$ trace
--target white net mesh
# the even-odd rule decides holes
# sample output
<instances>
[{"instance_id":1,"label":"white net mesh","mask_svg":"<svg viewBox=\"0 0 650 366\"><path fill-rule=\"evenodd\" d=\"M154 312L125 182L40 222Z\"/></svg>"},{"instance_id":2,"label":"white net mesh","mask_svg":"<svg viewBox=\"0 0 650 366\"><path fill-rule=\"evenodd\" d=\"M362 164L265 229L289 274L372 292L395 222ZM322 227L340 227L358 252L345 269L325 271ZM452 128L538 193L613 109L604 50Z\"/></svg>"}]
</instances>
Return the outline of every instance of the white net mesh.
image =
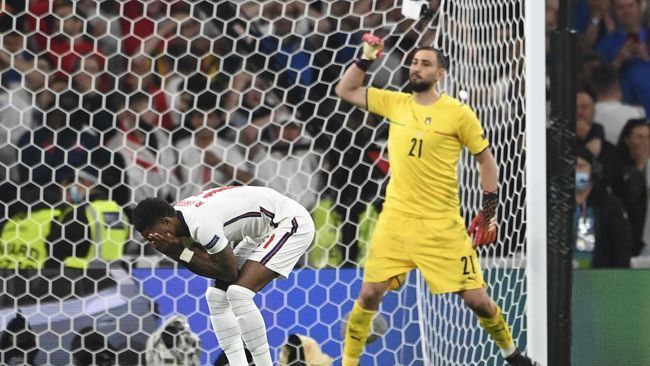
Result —
<instances>
[{"instance_id":1,"label":"white net mesh","mask_svg":"<svg viewBox=\"0 0 650 366\"><path fill-rule=\"evenodd\" d=\"M373 86L401 89L407 82L406 58L416 45L440 45L451 57L451 70L443 88L453 95L467 90L468 101L482 121L501 169L500 244L486 258L520 256L524 250L523 132L523 1L449 1L440 8L434 1L435 18L415 24L401 16L399 1L92 1L5 1L1 11L2 23L0 119L0 192L3 204L0 260L2 293L0 319L2 363L72 364L71 356L116 359L119 364L143 364L146 340L169 315L184 314L201 341L201 364L212 364L220 353L208 321L203 293L210 283L162 260L132 232L120 237L134 203L153 195L173 201L215 185L249 184L269 186L297 200L312 212L319 233L301 268L289 280L270 284L259 298L275 360L288 334L301 333L314 337L326 353L339 358L341 350L340 322L359 292L361 275L356 268L362 263L382 199L388 168L385 151L386 125L376 117L341 103L333 94L333 85L356 55L362 34L369 31L385 38L386 55L370 73ZM387 365L496 364L498 351L454 297L431 298L414 276L401 292L389 294L381 307L390 328L377 342L368 345L362 364ZM486 278L521 343L526 328L523 311L525 304L524 274L519 264L506 269L488 270ZM472 158L464 156L460 170L461 196L466 217L475 212L480 200L479 182ZM93 331L109 343L92 344ZM502 259L486 260L484 268L504 263Z\"/></svg>"},{"instance_id":2,"label":"white net mesh","mask_svg":"<svg viewBox=\"0 0 650 366\"><path fill-rule=\"evenodd\" d=\"M444 2L440 10L440 27L437 34L437 44L450 55L450 71L443 86L444 90L465 100L474 110L481 121L499 167L500 201L498 210L499 236L496 247L481 251L484 274L491 295L503 309L514 338L521 350L526 348L526 304L525 243L526 238L525 215L524 163L525 112L524 105L524 2L519 0L491 2L452 1ZM417 297L422 307L422 317L431 321L422 322L422 329L426 363L434 365L493 365L499 362L498 347L488 340L486 333L481 330L474 315L453 295L433 296L429 294L423 280L419 279L421 296ZM459 168L459 183L466 221L480 208L481 189L475 159L465 150Z\"/></svg>"}]
</instances>

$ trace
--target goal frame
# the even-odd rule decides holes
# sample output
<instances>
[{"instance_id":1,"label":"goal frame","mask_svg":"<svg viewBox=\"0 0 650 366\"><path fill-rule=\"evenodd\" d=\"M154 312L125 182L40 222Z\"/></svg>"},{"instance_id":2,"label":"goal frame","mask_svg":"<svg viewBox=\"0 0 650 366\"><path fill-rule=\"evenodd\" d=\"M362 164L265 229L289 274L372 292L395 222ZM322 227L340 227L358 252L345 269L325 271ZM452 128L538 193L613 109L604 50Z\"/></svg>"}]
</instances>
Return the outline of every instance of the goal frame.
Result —
<instances>
[{"instance_id":1,"label":"goal frame","mask_svg":"<svg viewBox=\"0 0 650 366\"><path fill-rule=\"evenodd\" d=\"M547 364L548 355L547 318L548 291L547 282L547 232L546 137L546 86L545 25L545 18L538 14L544 14L545 3L541 1L525 0L525 15L524 25L526 62L525 67L526 87L525 91L526 109L526 177L527 205L526 209L527 225L527 253L526 274L528 291L527 306L527 334L528 354L543 365Z\"/></svg>"}]
</instances>

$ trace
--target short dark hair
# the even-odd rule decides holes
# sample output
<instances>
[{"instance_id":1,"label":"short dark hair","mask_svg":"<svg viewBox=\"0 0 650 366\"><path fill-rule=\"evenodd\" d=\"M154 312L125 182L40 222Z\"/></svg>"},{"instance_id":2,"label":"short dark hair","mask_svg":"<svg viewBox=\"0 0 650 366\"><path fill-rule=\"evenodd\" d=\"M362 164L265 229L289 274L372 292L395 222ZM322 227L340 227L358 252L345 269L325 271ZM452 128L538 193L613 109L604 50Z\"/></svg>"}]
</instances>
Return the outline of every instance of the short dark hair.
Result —
<instances>
[{"instance_id":1,"label":"short dark hair","mask_svg":"<svg viewBox=\"0 0 650 366\"><path fill-rule=\"evenodd\" d=\"M591 89L587 88L581 88L583 89L578 89L577 93L576 91L576 96L581 93L583 93L587 95L593 101L591 102L596 102L597 98L595 94Z\"/></svg>"},{"instance_id":2,"label":"short dark hair","mask_svg":"<svg viewBox=\"0 0 650 366\"><path fill-rule=\"evenodd\" d=\"M439 66L440 66L446 70L448 70L449 66L449 60L448 58L441 49L435 47L429 46L421 46L417 48L416 48L413 54L414 55L419 51L433 51L436 55L437 61Z\"/></svg>"},{"instance_id":3,"label":"short dark hair","mask_svg":"<svg viewBox=\"0 0 650 366\"><path fill-rule=\"evenodd\" d=\"M616 69L612 66L608 64L604 64L597 67L593 72L591 79L591 88L596 95L596 96L605 94L613 88L617 84L618 80L618 73Z\"/></svg>"},{"instance_id":4,"label":"short dark hair","mask_svg":"<svg viewBox=\"0 0 650 366\"><path fill-rule=\"evenodd\" d=\"M151 197L153 198L146 198L138 203L133 212L133 223L137 231L142 232L143 230L150 229L164 218L167 217L174 217L176 212L170 204L164 200Z\"/></svg>"}]
</instances>

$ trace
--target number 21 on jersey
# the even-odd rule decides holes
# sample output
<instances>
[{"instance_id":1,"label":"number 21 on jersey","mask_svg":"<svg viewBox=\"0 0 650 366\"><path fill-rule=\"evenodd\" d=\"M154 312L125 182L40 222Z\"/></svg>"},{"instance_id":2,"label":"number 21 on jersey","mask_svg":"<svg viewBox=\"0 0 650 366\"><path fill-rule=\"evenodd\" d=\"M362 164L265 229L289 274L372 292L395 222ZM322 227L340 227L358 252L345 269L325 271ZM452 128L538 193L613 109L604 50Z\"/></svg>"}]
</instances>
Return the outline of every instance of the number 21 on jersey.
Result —
<instances>
[{"instance_id":1,"label":"number 21 on jersey","mask_svg":"<svg viewBox=\"0 0 650 366\"><path fill-rule=\"evenodd\" d=\"M412 157L415 157L420 158L422 154L422 147L423 139L413 138L411 140L410 150L408 155Z\"/></svg>"}]
</instances>

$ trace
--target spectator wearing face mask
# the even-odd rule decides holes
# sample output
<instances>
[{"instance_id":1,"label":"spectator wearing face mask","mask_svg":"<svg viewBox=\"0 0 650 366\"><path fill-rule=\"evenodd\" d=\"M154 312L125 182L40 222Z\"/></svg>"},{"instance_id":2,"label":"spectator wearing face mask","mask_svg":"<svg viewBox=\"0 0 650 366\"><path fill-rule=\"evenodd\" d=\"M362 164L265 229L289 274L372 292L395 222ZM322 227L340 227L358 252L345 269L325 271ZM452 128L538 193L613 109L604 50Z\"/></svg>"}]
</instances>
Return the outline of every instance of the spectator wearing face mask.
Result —
<instances>
[{"instance_id":1,"label":"spectator wearing face mask","mask_svg":"<svg viewBox=\"0 0 650 366\"><path fill-rule=\"evenodd\" d=\"M574 268L626 268L630 266L630 259L632 255L632 234L627 215L621 203L600 184L600 164L596 162L592 153L584 147L579 147L577 152L575 196L576 208L574 219L574 227L575 239L573 260Z\"/></svg>"}]
</instances>

